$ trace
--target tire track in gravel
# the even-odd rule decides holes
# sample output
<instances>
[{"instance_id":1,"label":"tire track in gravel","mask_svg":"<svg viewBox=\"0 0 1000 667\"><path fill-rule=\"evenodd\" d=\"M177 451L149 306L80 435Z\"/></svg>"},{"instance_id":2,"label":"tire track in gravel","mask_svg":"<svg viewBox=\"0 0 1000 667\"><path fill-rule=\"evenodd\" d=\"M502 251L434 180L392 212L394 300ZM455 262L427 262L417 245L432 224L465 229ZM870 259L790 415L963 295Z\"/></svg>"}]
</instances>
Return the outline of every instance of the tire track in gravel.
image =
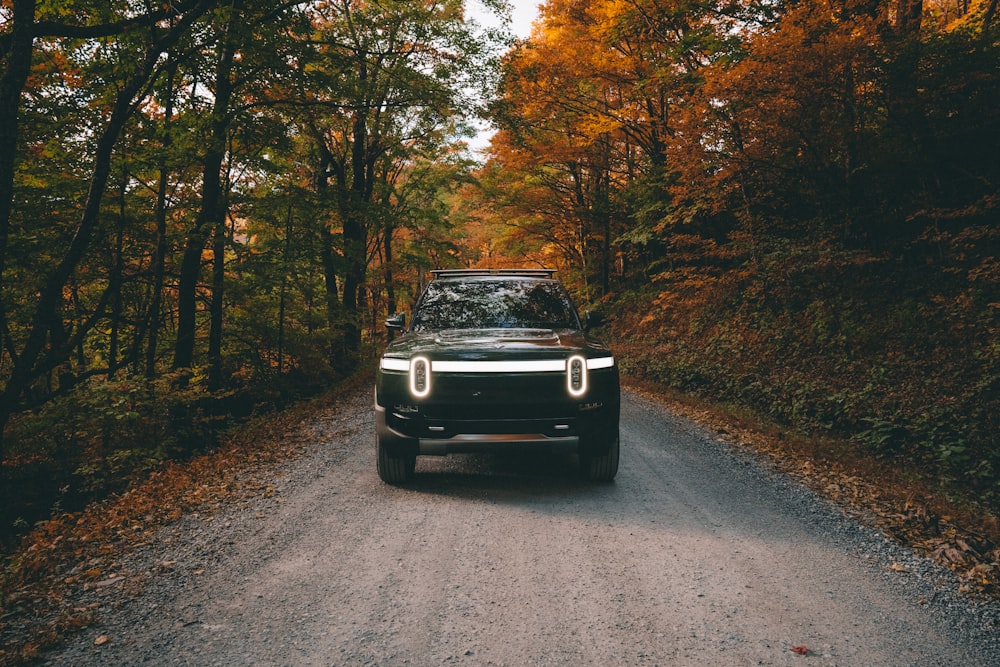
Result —
<instances>
[{"instance_id":1,"label":"tire track in gravel","mask_svg":"<svg viewBox=\"0 0 1000 667\"><path fill-rule=\"evenodd\" d=\"M157 562L176 562L168 573L148 577L141 597L102 599L101 621L44 659L50 665L748 665L1000 665L997 607L975 605L960 597L952 575L851 520L798 485L652 402L629 393L623 395L622 466L615 484L594 484L580 480L573 457L485 455L418 460L416 480L402 489L381 484L375 473L370 391L359 391L334 412L318 415L306 431L312 442L303 455L274 473L275 496L235 502L210 518L188 517L163 530L159 541L123 565L123 571L151 572ZM790 650L803 645L810 649L805 659ZM95 647L99 634L112 640Z\"/></svg>"}]
</instances>

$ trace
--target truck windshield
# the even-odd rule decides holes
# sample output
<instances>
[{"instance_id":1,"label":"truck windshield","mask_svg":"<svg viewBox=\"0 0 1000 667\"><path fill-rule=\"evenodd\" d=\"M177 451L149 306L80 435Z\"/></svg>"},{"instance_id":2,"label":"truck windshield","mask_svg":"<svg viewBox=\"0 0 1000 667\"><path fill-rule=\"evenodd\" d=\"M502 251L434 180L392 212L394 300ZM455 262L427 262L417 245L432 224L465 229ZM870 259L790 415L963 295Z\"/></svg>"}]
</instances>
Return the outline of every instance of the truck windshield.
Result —
<instances>
[{"instance_id":1,"label":"truck windshield","mask_svg":"<svg viewBox=\"0 0 1000 667\"><path fill-rule=\"evenodd\" d=\"M416 308L412 325L412 331L455 329L519 328L579 329L579 321L568 296L557 281L508 279L499 280L434 281L429 284Z\"/></svg>"}]
</instances>

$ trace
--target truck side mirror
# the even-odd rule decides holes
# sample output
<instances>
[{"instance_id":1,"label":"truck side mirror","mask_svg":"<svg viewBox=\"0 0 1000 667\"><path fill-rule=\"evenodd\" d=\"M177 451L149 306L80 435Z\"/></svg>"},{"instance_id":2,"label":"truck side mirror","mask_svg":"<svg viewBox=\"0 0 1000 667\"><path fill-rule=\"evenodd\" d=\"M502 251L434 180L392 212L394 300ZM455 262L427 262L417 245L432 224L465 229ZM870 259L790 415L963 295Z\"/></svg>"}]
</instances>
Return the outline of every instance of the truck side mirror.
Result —
<instances>
[{"instance_id":1,"label":"truck side mirror","mask_svg":"<svg viewBox=\"0 0 1000 667\"><path fill-rule=\"evenodd\" d=\"M604 315L599 311L591 311L587 310L584 315L584 325L586 329L589 329L603 325L606 321Z\"/></svg>"},{"instance_id":2,"label":"truck side mirror","mask_svg":"<svg viewBox=\"0 0 1000 667\"><path fill-rule=\"evenodd\" d=\"M406 327L406 317L405 313L402 312L396 313L390 316L386 319L385 324L390 331L403 331Z\"/></svg>"}]
</instances>

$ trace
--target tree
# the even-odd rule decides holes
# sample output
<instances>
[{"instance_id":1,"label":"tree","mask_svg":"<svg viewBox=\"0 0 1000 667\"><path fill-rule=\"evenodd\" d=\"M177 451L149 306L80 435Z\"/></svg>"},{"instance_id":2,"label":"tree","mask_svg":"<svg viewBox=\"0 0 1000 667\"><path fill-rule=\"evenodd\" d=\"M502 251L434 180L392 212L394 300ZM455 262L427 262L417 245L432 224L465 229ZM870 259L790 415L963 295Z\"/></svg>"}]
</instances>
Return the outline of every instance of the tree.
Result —
<instances>
[{"instance_id":1,"label":"tree","mask_svg":"<svg viewBox=\"0 0 1000 667\"><path fill-rule=\"evenodd\" d=\"M492 45L463 21L462 3L457 0L436 3L390 0L379 2L342 0L317 4L313 15L315 59L310 65L314 82L309 103L315 112L303 119L307 134L316 141L317 190L324 196L328 188L342 235L338 249L326 255L326 274L331 277L342 262L341 322L345 355L349 366L360 346L360 311L368 261L369 240L376 229L376 191L398 165L411 159L431 137L441 130L453 134L461 131L460 113L470 111L470 103L461 96L481 72Z\"/></svg>"},{"instance_id":2,"label":"tree","mask_svg":"<svg viewBox=\"0 0 1000 667\"><path fill-rule=\"evenodd\" d=\"M441 194L466 175L458 147L444 147L468 132L464 115L475 112L496 42L462 19L462 3L293 0L277 3L248 0L178 0L168 4L10 1L1 10L0 132L0 428L15 437L38 418L26 409L110 401L107 415L116 413L118 383L162 408L172 433L162 442L123 445L147 466L169 449L173 431L196 426L200 408L222 398L205 390L226 389L227 406L283 397L330 382L330 367L348 368L360 353L362 328L421 277L392 258L411 254L452 263L455 250ZM87 470L100 468L102 456L118 456L110 431L65 423L69 437L26 448L56 446L71 475L85 456Z\"/></svg>"},{"instance_id":3,"label":"tree","mask_svg":"<svg viewBox=\"0 0 1000 667\"><path fill-rule=\"evenodd\" d=\"M95 130L89 191L65 251L43 280L31 312L17 318L25 327L22 335L10 329L10 305L4 298L6 283L0 283L0 301L3 305L3 322L6 327L4 348L12 363L0 401L0 434L13 412L19 409L32 381L62 364L103 314L110 292L106 290L93 313L71 333L64 330L61 315L64 288L86 254L98 226L102 201L110 177L112 156L120 134L146 92L150 82L162 65L161 56L182 38L213 3L208 0L199 0L136 16L124 16L115 21L90 25L65 24L36 18L37 5L30 1L18 1L14 6L13 32L6 48L6 68L0 93L0 120L6 133L0 139L0 228L0 272L6 269L14 191L10 185L15 165L18 135L18 111L26 83L26 73L35 38L86 39L117 34L138 37L128 61L122 63L114 94L110 96L106 123ZM77 380L67 374L62 382L64 391ZM101 19L103 15L98 2L92 10L93 18ZM170 27L162 28L159 21L170 16Z\"/></svg>"},{"instance_id":4,"label":"tree","mask_svg":"<svg viewBox=\"0 0 1000 667\"><path fill-rule=\"evenodd\" d=\"M216 12L214 21L206 27L214 45L214 53L204 55L215 60L210 64L194 58L187 64L193 81L198 82L199 67L210 67L214 70L213 83L209 86L211 110L203 119L196 104L191 105L194 122L206 126L201 158L202 173L199 211L186 234L178 284L178 326L174 350L173 369L189 368L195 365L203 254L211 239L212 271L209 304L208 366L209 388L218 390L223 384L223 334L229 201L234 175L248 170L266 146L288 130L277 124L270 126L271 135L256 138L264 141L239 152L234 152L236 135L253 136L266 113L274 115L276 107L290 102L276 95L289 94L288 64L298 56L289 30L302 17L296 8L301 2L273 3L233 0Z\"/></svg>"}]
</instances>

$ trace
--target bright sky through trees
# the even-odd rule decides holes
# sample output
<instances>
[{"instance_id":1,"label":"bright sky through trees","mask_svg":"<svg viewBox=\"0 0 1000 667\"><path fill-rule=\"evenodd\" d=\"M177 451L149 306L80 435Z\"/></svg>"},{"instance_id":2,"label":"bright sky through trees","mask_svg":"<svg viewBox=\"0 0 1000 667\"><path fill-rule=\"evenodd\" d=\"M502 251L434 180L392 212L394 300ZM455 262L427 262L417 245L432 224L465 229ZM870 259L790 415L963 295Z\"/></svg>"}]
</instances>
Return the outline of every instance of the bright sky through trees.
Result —
<instances>
[{"instance_id":1,"label":"bright sky through trees","mask_svg":"<svg viewBox=\"0 0 1000 667\"><path fill-rule=\"evenodd\" d=\"M526 39L530 36L532 24L538 14L538 7L542 0L509 0L512 7L510 30L519 39ZM485 26L491 26L498 25L499 19L482 5L478 0L469 0L467 6L468 16ZM476 137L470 140L469 144L473 151L482 151L487 147L495 129L485 125Z\"/></svg>"},{"instance_id":2,"label":"bright sky through trees","mask_svg":"<svg viewBox=\"0 0 1000 667\"><path fill-rule=\"evenodd\" d=\"M521 39L525 39L530 36L531 26L538 13L538 6L543 0L509 0L512 7L511 16L511 29L515 36ZM483 25L495 25L499 22L492 13L484 8L478 0L470 0L467 4L468 15Z\"/></svg>"},{"instance_id":3,"label":"bright sky through trees","mask_svg":"<svg viewBox=\"0 0 1000 667\"><path fill-rule=\"evenodd\" d=\"M516 36L523 39L530 36L531 26L538 13L538 6L541 0L512 0L512 30Z\"/></svg>"}]
</instances>

